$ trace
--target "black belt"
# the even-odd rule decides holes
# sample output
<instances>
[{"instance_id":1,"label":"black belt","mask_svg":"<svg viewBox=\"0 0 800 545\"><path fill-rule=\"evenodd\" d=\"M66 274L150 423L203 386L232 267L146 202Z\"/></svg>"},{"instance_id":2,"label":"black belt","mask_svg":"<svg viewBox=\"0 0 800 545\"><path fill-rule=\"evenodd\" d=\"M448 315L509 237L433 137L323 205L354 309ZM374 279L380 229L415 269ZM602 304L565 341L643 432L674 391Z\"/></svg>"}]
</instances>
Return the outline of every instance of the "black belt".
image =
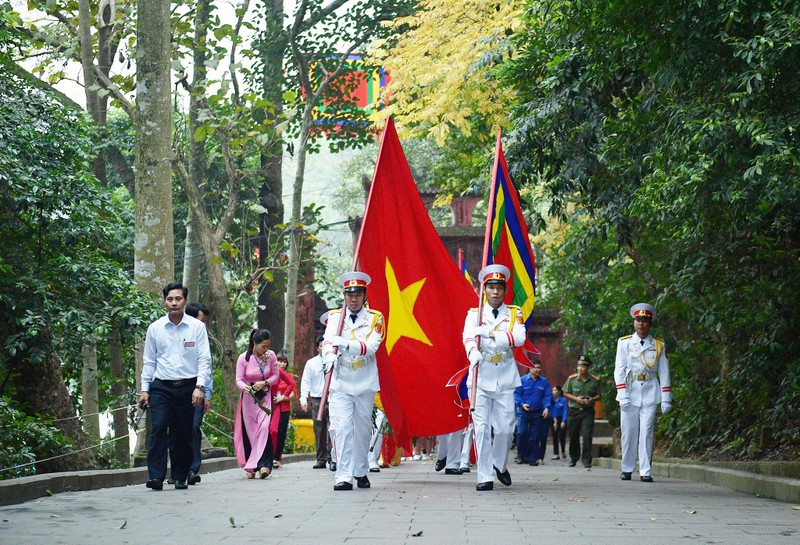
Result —
<instances>
[{"instance_id":1,"label":"black belt","mask_svg":"<svg viewBox=\"0 0 800 545\"><path fill-rule=\"evenodd\" d=\"M168 386L176 388L190 384L195 385L198 378L194 377L193 378L181 379L176 380L156 379Z\"/></svg>"}]
</instances>

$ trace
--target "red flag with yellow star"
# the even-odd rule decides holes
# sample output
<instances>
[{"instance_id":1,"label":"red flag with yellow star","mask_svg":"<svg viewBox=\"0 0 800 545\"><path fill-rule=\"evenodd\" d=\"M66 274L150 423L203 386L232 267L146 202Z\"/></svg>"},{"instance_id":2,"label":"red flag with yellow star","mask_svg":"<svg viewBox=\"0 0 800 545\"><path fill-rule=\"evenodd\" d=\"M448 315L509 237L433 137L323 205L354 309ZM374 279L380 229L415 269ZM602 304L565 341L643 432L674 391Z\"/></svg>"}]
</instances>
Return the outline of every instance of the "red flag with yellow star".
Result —
<instances>
[{"instance_id":1,"label":"red flag with yellow star","mask_svg":"<svg viewBox=\"0 0 800 545\"><path fill-rule=\"evenodd\" d=\"M422 437L453 432L465 426L467 413L456 404L458 400L446 383L454 373L468 364L461 339L464 322L469 309L478 305L475 293L442 243L421 200L404 155L391 117L384 131L356 251L356 259L362 271L370 275L372 280L367 293L369 306L383 313L386 327L385 340L377 354L382 403L393 432L402 440L414 436Z\"/></svg>"}]
</instances>

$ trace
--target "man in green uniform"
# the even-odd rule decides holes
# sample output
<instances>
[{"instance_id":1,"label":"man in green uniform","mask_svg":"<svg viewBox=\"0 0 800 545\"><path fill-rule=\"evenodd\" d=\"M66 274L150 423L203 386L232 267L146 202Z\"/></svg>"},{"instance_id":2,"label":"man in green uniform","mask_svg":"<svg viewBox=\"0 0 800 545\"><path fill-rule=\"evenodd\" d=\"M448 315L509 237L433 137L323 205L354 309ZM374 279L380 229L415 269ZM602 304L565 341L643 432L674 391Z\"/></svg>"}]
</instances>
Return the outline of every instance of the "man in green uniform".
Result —
<instances>
[{"instance_id":1,"label":"man in green uniform","mask_svg":"<svg viewBox=\"0 0 800 545\"><path fill-rule=\"evenodd\" d=\"M592 462L592 444L594 425L594 403L600 400L600 382L598 377L589 375L589 367L592 363L586 355L580 355L578 361L577 374L571 375L563 386L564 396L568 401L568 414L570 442L569 447L570 460L569 467L575 467L580 457L585 468L591 468Z\"/></svg>"}]
</instances>

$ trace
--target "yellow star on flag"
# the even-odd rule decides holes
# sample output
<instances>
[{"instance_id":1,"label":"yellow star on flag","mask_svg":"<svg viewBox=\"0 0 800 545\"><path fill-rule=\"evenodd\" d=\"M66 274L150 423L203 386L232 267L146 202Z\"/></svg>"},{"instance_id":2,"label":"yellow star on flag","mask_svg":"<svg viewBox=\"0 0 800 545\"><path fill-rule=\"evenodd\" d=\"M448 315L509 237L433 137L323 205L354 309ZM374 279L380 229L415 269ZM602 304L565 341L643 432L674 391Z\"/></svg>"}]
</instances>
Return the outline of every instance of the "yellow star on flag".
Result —
<instances>
[{"instance_id":1,"label":"yellow star on flag","mask_svg":"<svg viewBox=\"0 0 800 545\"><path fill-rule=\"evenodd\" d=\"M385 269L389 302L389 316L387 325L386 344L387 353L391 355L392 349L401 337L417 340L432 347L432 344L418 322L413 312L416 301L423 286L427 279L424 278L413 283L401 290L398 283L394 270L387 257Z\"/></svg>"}]
</instances>

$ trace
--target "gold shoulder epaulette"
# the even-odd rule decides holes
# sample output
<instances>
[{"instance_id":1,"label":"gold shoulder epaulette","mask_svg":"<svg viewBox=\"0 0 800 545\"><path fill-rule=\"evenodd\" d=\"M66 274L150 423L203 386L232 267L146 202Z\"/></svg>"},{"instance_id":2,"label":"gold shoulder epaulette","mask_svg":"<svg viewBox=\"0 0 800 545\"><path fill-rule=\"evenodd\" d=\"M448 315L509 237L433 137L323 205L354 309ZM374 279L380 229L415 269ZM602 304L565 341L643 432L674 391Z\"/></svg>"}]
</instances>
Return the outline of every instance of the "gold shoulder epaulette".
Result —
<instances>
[{"instance_id":1,"label":"gold shoulder epaulette","mask_svg":"<svg viewBox=\"0 0 800 545\"><path fill-rule=\"evenodd\" d=\"M478 307L475 307L470 309L470 312L477 312L479 310Z\"/></svg>"},{"instance_id":2,"label":"gold shoulder epaulette","mask_svg":"<svg viewBox=\"0 0 800 545\"><path fill-rule=\"evenodd\" d=\"M383 316L381 312L377 310L368 308L367 310L369 313L376 314L382 316Z\"/></svg>"},{"instance_id":3,"label":"gold shoulder epaulette","mask_svg":"<svg viewBox=\"0 0 800 545\"><path fill-rule=\"evenodd\" d=\"M663 339L661 338L657 338L659 337L655 338L657 340L663 343L664 343Z\"/></svg>"},{"instance_id":4,"label":"gold shoulder epaulette","mask_svg":"<svg viewBox=\"0 0 800 545\"><path fill-rule=\"evenodd\" d=\"M331 310L328 312L329 316L333 314L338 314L342 312L342 309L340 308L332 310Z\"/></svg>"},{"instance_id":5,"label":"gold shoulder epaulette","mask_svg":"<svg viewBox=\"0 0 800 545\"><path fill-rule=\"evenodd\" d=\"M522 307L515 305L506 305L508 308L513 309L511 308L519 310Z\"/></svg>"},{"instance_id":6,"label":"gold shoulder epaulette","mask_svg":"<svg viewBox=\"0 0 800 545\"><path fill-rule=\"evenodd\" d=\"M577 378L578 376L578 374L573 374L568 377L569 378Z\"/></svg>"},{"instance_id":7,"label":"gold shoulder epaulette","mask_svg":"<svg viewBox=\"0 0 800 545\"><path fill-rule=\"evenodd\" d=\"M620 337L619 340L623 340L628 339L632 337L632 335L628 335L626 336Z\"/></svg>"}]
</instances>

